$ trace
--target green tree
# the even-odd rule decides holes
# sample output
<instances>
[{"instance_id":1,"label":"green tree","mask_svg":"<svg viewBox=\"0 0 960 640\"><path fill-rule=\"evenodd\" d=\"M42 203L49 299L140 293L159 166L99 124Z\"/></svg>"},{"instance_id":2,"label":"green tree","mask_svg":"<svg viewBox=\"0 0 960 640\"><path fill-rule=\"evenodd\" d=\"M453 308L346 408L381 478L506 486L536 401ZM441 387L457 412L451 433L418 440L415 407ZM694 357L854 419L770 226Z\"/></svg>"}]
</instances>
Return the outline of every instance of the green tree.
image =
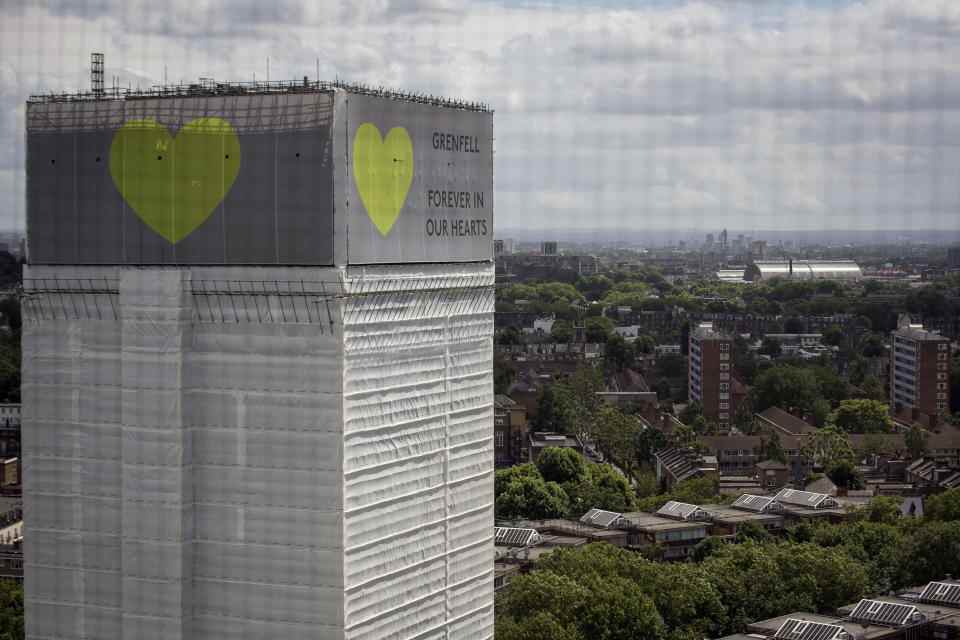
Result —
<instances>
[{"instance_id":1,"label":"green tree","mask_svg":"<svg viewBox=\"0 0 960 640\"><path fill-rule=\"evenodd\" d=\"M570 498L570 509L572 514L578 516L593 508L622 513L633 510L636 503L635 494L626 477L609 464L593 464L587 466L587 477L578 483L566 483L564 487Z\"/></svg>"},{"instance_id":2,"label":"green tree","mask_svg":"<svg viewBox=\"0 0 960 640\"><path fill-rule=\"evenodd\" d=\"M923 519L909 529L904 539L905 553L904 566L911 584L919 584L943 578L946 574L957 575L960 571L960 521L941 521L930 519Z\"/></svg>"},{"instance_id":3,"label":"green tree","mask_svg":"<svg viewBox=\"0 0 960 640\"><path fill-rule=\"evenodd\" d=\"M737 526L737 531L735 537L736 542L741 543L750 540L761 543L770 542L773 538L771 534L759 523L751 521L745 521Z\"/></svg>"},{"instance_id":4,"label":"green tree","mask_svg":"<svg viewBox=\"0 0 960 640\"><path fill-rule=\"evenodd\" d=\"M496 600L497 615L499 624L500 617L521 620L541 612L550 614L561 628L568 625L576 625L577 612L588 595L588 589L574 577L547 570L540 570L514 578L508 587L499 594Z\"/></svg>"},{"instance_id":5,"label":"green tree","mask_svg":"<svg viewBox=\"0 0 960 640\"><path fill-rule=\"evenodd\" d=\"M862 596L870 581L864 568L842 551L809 544L784 543L778 544L760 544L747 540L743 544L727 545L707 558L702 565L710 580L718 589L729 616L728 632L740 631L749 621L782 615L786 612L801 610L816 611L829 611Z\"/></svg>"},{"instance_id":6,"label":"green tree","mask_svg":"<svg viewBox=\"0 0 960 640\"><path fill-rule=\"evenodd\" d=\"M613 321L605 317L592 317L585 320L585 333L586 341L590 343L603 343L607 342L613 332L614 326Z\"/></svg>"},{"instance_id":7,"label":"green tree","mask_svg":"<svg viewBox=\"0 0 960 640\"><path fill-rule=\"evenodd\" d=\"M520 518L537 519L555 518L564 516L569 510L569 499L566 493L557 483L544 481L539 475L535 477L529 476L522 476L509 482L497 496L495 502L495 509L498 517L510 519Z\"/></svg>"},{"instance_id":8,"label":"green tree","mask_svg":"<svg viewBox=\"0 0 960 640\"><path fill-rule=\"evenodd\" d=\"M927 449L927 442L929 435L926 431L917 425L913 425L905 435L905 444L910 454L913 459L918 459L923 457Z\"/></svg>"},{"instance_id":9,"label":"green tree","mask_svg":"<svg viewBox=\"0 0 960 640\"><path fill-rule=\"evenodd\" d=\"M611 405L603 405L599 409L593 423L592 435L603 453L624 470L632 479L635 474L639 460L641 437L645 427L641 421L634 416L625 414L617 408Z\"/></svg>"},{"instance_id":10,"label":"green tree","mask_svg":"<svg viewBox=\"0 0 960 640\"><path fill-rule=\"evenodd\" d=\"M703 408L701 403L697 401L692 401L686 405L677 418L684 424L688 425L692 424L695 419L703 416Z\"/></svg>"},{"instance_id":11,"label":"green tree","mask_svg":"<svg viewBox=\"0 0 960 640\"><path fill-rule=\"evenodd\" d=\"M555 320L551 328L551 337L554 342L565 344L573 342L574 336L574 330L569 321L559 319Z\"/></svg>"},{"instance_id":12,"label":"green tree","mask_svg":"<svg viewBox=\"0 0 960 640\"><path fill-rule=\"evenodd\" d=\"M835 325L831 325L823 330L822 335L822 343L832 346L841 346L845 340L845 335L841 327Z\"/></svg>"},{"instance_id":13,"label":"green tree","mask_svg":"<svg viewBox=\"0 0 960 640\"><path fill-rule=\"evenodd\" d=\"M930 496L926 501L924 507L924 513L925 517L932 520L951 521L960 521L960 488L951 488L939 494Z\"/></svg>"},{"instance_id":14,"label":"green tree","mask_svg":"<svg viewBox=\"0 0 960 640\"><path fill-rule=\"evenodd\" d=\"M847 433L890 433L894 427L889 414L887 405L879 401L867 399L842 400L838 406L829 416L828 423L835 425Z\"/></svg>"},{"instance_id":15,"label":"green tree","mask_svg":"<svg viewBox=\"0 0 960 640\"><path fill-rule=\"evenodd\" d=\"M21 640L25 637L24 622L23 585L9 580L0 580L0 640Z\"/></svg>"},{"instance_id":16,"label":"green tree","mask_svg":"<svg viewBox=\"0 0 960 640\"><path fill-rule=\"evenodd\" d=\"M907 586L911 583L903 567L905 560L904 550L905 536L901 528L893 524L872 521L868 518L890 519L893 515L889 513L890 503L883 501L872 512L868 506L866 511L868 519L856 521L838 526L822 523L807 527L810 540L823 547L833 547L842 551L862 565L870 578L870 593L880 593Z\"/></svg>"},{"instance_id":17,"label":"green tree","mask_svg":"<svg viewBox=\"0 0 960 640\"><path fill-rule=\"evenodd\" d=\"M759 349L759 353L765 355L776 358L782 354L782 347L779 341L765 337L763 340Z\"/></svg>"},{"instance_id":18,"label":"green tree","mask_svg":"<svg viewBox=\"0 0 960 640\"><path fill-rule=\"evenodd\" d=\"M864 517L870 522L889 524L895 524L899 519L901 515L900 507L901 503L901 499L890 496L877 496L870 500L869 504L864 509Z\"/></svg>"},{"instance_id":19,"label":"green tree","mask_svg":"<svg viewBox=\"0 0 960 640\"><path fill-rule=\"evenodd\" d=\"M777 461L787 465L788 459L782 444L780 436L777 430L771 430L769 437L764 440L763 450L763 454L766 459Z\"/></svg>"},{"instance_id":20,"label":"green tree","mask_svg":"<svg viewBox=\"0 0 960 640\"><path fill-rule=\"evenodd\" d=\"M542 478L546 481L561 484L569 482L580 482L587 478L587 462L580 453L573 449L558 447L547 447L538 455L535 464Z\"/></svg>"},{"instance_id":21,"label":"green tree","mask_svg":"<svg viewBox=\"0 0 960 640\"><path fill-rule=\"evenodd\" d=\"M844 432L835 427L828 426L818 430L806 441L801 450L801 455L810 462L826 470L834 468L841 462L846 461L852 464L855 460L855 453L848 435Z\"/></svg>"},{"instance_id":22,"label":"green tree","mask_svg":"<svg viewBox=\"0 0 960 640\"><path fill-rule=\"evenodd\" d=\"M499 604L495 628L495 640L585 640L574 623L562 624L551 612L541 611L528 615L524 615L519 619L500 613Z\"/></svg>"},{"instance_id":23,"label":"green tree","mask_svg":"<svg viewBox=\"0 0 960 640\"><path fill-rule=\"evenodd\" d=\"M837 487L847 489L863 489L863 479L862 475L852 460L846 459L842 459L836 461L829 466L825 468L826 474Z\"/></svg>"},{"instance_id":24,"label":"green tree","mask_svg":"<svg viewBox=\"0 0 960 640\"><path fill-rule=\"evenodd\" d=\"M868 399L882 402L885 398L884 387L880 380L875 376L870 375L863 378L860 387Z\"/></svg>"},{"instance_id":25,"label":"green tree","mask_svg":"<svg viewBox=\"0 0 960 640\"><path fill-rule=\"evenodd\" d=\"M498 345L509 346L523 344L523 337L521 331L516 327L510 326L497 333L496 341Z\"/></svg>"},{"instance_id":26,"label":"green tree","mask_svg":"<svg viewBox=\"0 0 960 640\"><path fill-rule=\"evenodd\" d=\"M757 432L758 426L755 417L752 405L751 398L748 396L740 402L734 415L734 426L742 433L746 435L753 435Z\"/></svg>"},{"instance_id":27,"label":"green tree","mask_svg":"<svg viewBox=\"0 0 960 640\"><path fill-rule=\"evenodd\" d=\"M553 431L566 434L577 434L579 425L578 419L579 407L575 398L569 388L561 384L556 384L545 387L538 401L538 411L533 421L536 429L546 431Z\"/></svg>"},{"instance_id":28,"label":"green tree","mask_svg":"<svg viewBox=\"0 0 960 640\"><path fill-rule=\"evenodd\" d=\"M821 399L820 388L816 377L810 369L786 365L768 368L756 375L751 393L751 398L756 411L762 411L774 405L788 411L796 410L805 414L811 413L816 400Z\"/></svg>"},{"instance_id":29,"label":"green tree","mask_svg":"<svg viewBox=\"0 0 960 640\"><path fill-rule=\"evenodd\" d=\"M638 336L634 342L634 352L639 355L641 354L645 355L654 353L656 342L653 336L647 334L643 334Z\"/></svg>"},{"instance_id":30,"label":"green tree","mask_svg":"<svg viewBox=\"0 0 960 640\"><path fill-rule=\"evenodd\" d=\"M614 333L610 335L606 342L604 353L606 366L611 371L616 373L632 367L635 365L636 356L632 346L621 336Z\"/></svg>"},{"instance_id":31,"label":"green tree","mask_svg":"<svg viewBox=\"0 0 960 640\"><path fill-rule=\"evenodd\" d=\"M515 367L511 361L505 358L494 356L494 385L495 393L500 394L507 394L511 386L516 379L518 373Z\"/></svg>"},{"instance_id":32,"label":"green tree","mask_svg":"<svg viewBox=\"0 0 960 640\"><path fill-rule=\"evenodd\" d=\"M495 470L495 499L498 499L500 495L512 481L524 478L529 477L543 480L538 470L534 464L530 463L526 463L502 469Z\"/></svg>"}]
</instances>

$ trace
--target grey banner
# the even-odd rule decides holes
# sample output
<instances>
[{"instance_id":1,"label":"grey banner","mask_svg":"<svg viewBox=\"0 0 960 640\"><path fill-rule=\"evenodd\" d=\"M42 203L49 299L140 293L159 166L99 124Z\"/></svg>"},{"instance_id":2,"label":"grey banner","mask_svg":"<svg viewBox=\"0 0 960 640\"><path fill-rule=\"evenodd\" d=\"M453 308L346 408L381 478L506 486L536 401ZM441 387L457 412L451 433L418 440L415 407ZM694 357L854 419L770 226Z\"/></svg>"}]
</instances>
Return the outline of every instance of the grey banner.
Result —
<instances>
[{"instance_id":1,"label":"grey banner","mask_svg":"<svg viewBox=\"0 0 960 640\"><path fill-rule=\"evenodd\" d=\"M333 93L295 94L29 104L27 112L27 225L30 262L40 264L334 264L332 139Z\"/></svg>"},{"instance_id":2,"label":"grey banner","mask_svg":"<svg viewBox=\"0 0 960 640\"><path fill-rule=\"evenodd\" d=\"M348 259L352 264L414 262L483 261L492 259L493 218L492 114L355 94L347 94L346 122L339 122L341 110L337 111L337 130L346 133L347 171L338 171L337 200L345 193L349 228ZM345 189L340 189L339 180L346 180Z\"/></svg>"}]
</instances>

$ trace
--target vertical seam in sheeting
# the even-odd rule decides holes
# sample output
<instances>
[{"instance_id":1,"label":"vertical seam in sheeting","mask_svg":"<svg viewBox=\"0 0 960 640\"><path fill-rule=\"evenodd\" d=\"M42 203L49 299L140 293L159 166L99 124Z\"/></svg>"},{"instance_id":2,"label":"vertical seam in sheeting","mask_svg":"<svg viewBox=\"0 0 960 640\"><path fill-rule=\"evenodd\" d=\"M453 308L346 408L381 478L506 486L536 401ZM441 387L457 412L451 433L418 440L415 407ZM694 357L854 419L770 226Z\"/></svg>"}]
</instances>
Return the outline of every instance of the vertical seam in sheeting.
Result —
<instances>
[{"instance_id":1,"label":"vertical seam in sheeting","mask_svg":"<svg viewBox=\"0 0 960 640\"><path fill-rule=\"evenodd\" d=\"M450 595L449 589L450 583L450 565L451 561L450 552L451 543L450 524L450 413L452 409L452 401L450 383L450 340L451 336L450 325L450 316L448 308L445 304L443 311L444 325L444 386L445 390L444 435L444 516L445 538L444 542L445 550L444 573L444 637L449 638L449 630L447 623L451 616Z\"/></svg>"}]
</instances>

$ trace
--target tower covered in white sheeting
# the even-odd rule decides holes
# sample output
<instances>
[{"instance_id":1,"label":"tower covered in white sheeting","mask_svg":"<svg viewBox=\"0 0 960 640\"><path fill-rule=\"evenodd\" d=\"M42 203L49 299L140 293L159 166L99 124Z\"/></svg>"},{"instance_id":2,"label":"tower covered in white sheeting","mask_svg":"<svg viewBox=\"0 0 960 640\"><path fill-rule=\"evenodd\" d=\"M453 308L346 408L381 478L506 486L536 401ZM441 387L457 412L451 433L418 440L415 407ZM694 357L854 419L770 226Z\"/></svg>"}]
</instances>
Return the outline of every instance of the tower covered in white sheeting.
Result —
<instances>
[{"instance_id":1,"label":"tower covered in white sheeting","mask_svg":"<svg viewBox=\"0 0 960 640\"><path fill-rule=\"evenodd\" d=\"M285 88L217 85L204 92L88 96L65 102L49 96L28 103L28 235L30 258L24 277L23 399L26 609L28 639L95 638L210 640L251 638L490 638L493 630L492 115L482 107L320 84Z\"/></svg>"}]
</instances>

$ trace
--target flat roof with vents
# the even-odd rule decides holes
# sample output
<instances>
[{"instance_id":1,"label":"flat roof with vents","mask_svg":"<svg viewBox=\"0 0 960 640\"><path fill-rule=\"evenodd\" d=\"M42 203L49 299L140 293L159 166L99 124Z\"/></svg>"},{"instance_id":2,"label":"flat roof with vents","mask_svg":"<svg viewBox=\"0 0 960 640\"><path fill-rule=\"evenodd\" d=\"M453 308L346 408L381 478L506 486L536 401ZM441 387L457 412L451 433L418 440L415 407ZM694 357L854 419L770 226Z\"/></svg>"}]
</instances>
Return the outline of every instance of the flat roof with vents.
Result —
<instances>
[{"instance_id":1,"label":"flat roof with vents","mask_svg":"<svg viewBox=\"0 0 960 640\"><path fill-rule=\"evenodd\" d=\"M709 519L709 514L697 505L675 501L667 501L656 513L656 515L687 521L690 520L702 520Z\"/></svg>"},{"instance_id":2,"label":"flat roof with vents","mask_svg":"<svg viewBox=\"0 0 960 640\"><path fill-rule=\"evenodd\" d=\"M738 509L759 513L777 513L782 511L782 507L773 497L750 494L743 494L733 502L731 506Z\"/></svg>"},{"instance_id":3,"label":"flat roof with vents","mask_svg":"<svg viewBox=\"0 0 960 640\"><path fill-rule=\"evenodd\" d=\"M623 517L621 513L617 513L598 509L591 509L579 519L581 523L603 528L612 528L621 521Z\"/></svg>"},{"instance_id":4,"label":"flat roof with vents","mask_svg":"<svg viewBox=\"0 0 960 640\"><path fill-rule=\"evenodd\" d=\"M942 604L954 606L960 606L960 583L948 582L931 582L924 589L919 598L920 602L932 604Z\"/></svg>"},{"instance_id":5,"label":"flat roof with vents","mask_svg":"<svg viewBox=\"0 0 960 640\"><path fill-rule=\"evenodd\" d=\"M916 607L906 604L867 599L862 599L856 606L849 616L850 620L863 624L876 624L894 626L899 626L914 623L920 623L923 619L923 615Z\"/></svg>"},{"instance_id":6,"label":"flat roof with vents","mask_svg":"<svg viewBox=\"0 0 960 640\"><path fill-rule=\"evenodd\" d=\"M800 490L787 489L783 489L773 498L778 502L789 505L806 507L816 509L837 507L838 503L834 498L826 494L809 492Z\"/></svg>"},{"instance_id":7,"label":"flat roof with vents","mask_svg":"<svg viewBox=\"0 0 960 640\"><path fill-rule=\"evenodd\" d=\"M537 530L530 528L495 527L495 546L526 547L534 546L540 543L542 539Z\"/></svg>"},{"instance_id":8,"label":"flat roof with vents","mask_svg":"<svg viewBox=\"0 0 960 640\"><path fill-rule=\"evenodd\" d=\"M773 636L777 640L840 640L850 636L842 626L789 618L782 624Z\"/></svg>"}]
</instances>

